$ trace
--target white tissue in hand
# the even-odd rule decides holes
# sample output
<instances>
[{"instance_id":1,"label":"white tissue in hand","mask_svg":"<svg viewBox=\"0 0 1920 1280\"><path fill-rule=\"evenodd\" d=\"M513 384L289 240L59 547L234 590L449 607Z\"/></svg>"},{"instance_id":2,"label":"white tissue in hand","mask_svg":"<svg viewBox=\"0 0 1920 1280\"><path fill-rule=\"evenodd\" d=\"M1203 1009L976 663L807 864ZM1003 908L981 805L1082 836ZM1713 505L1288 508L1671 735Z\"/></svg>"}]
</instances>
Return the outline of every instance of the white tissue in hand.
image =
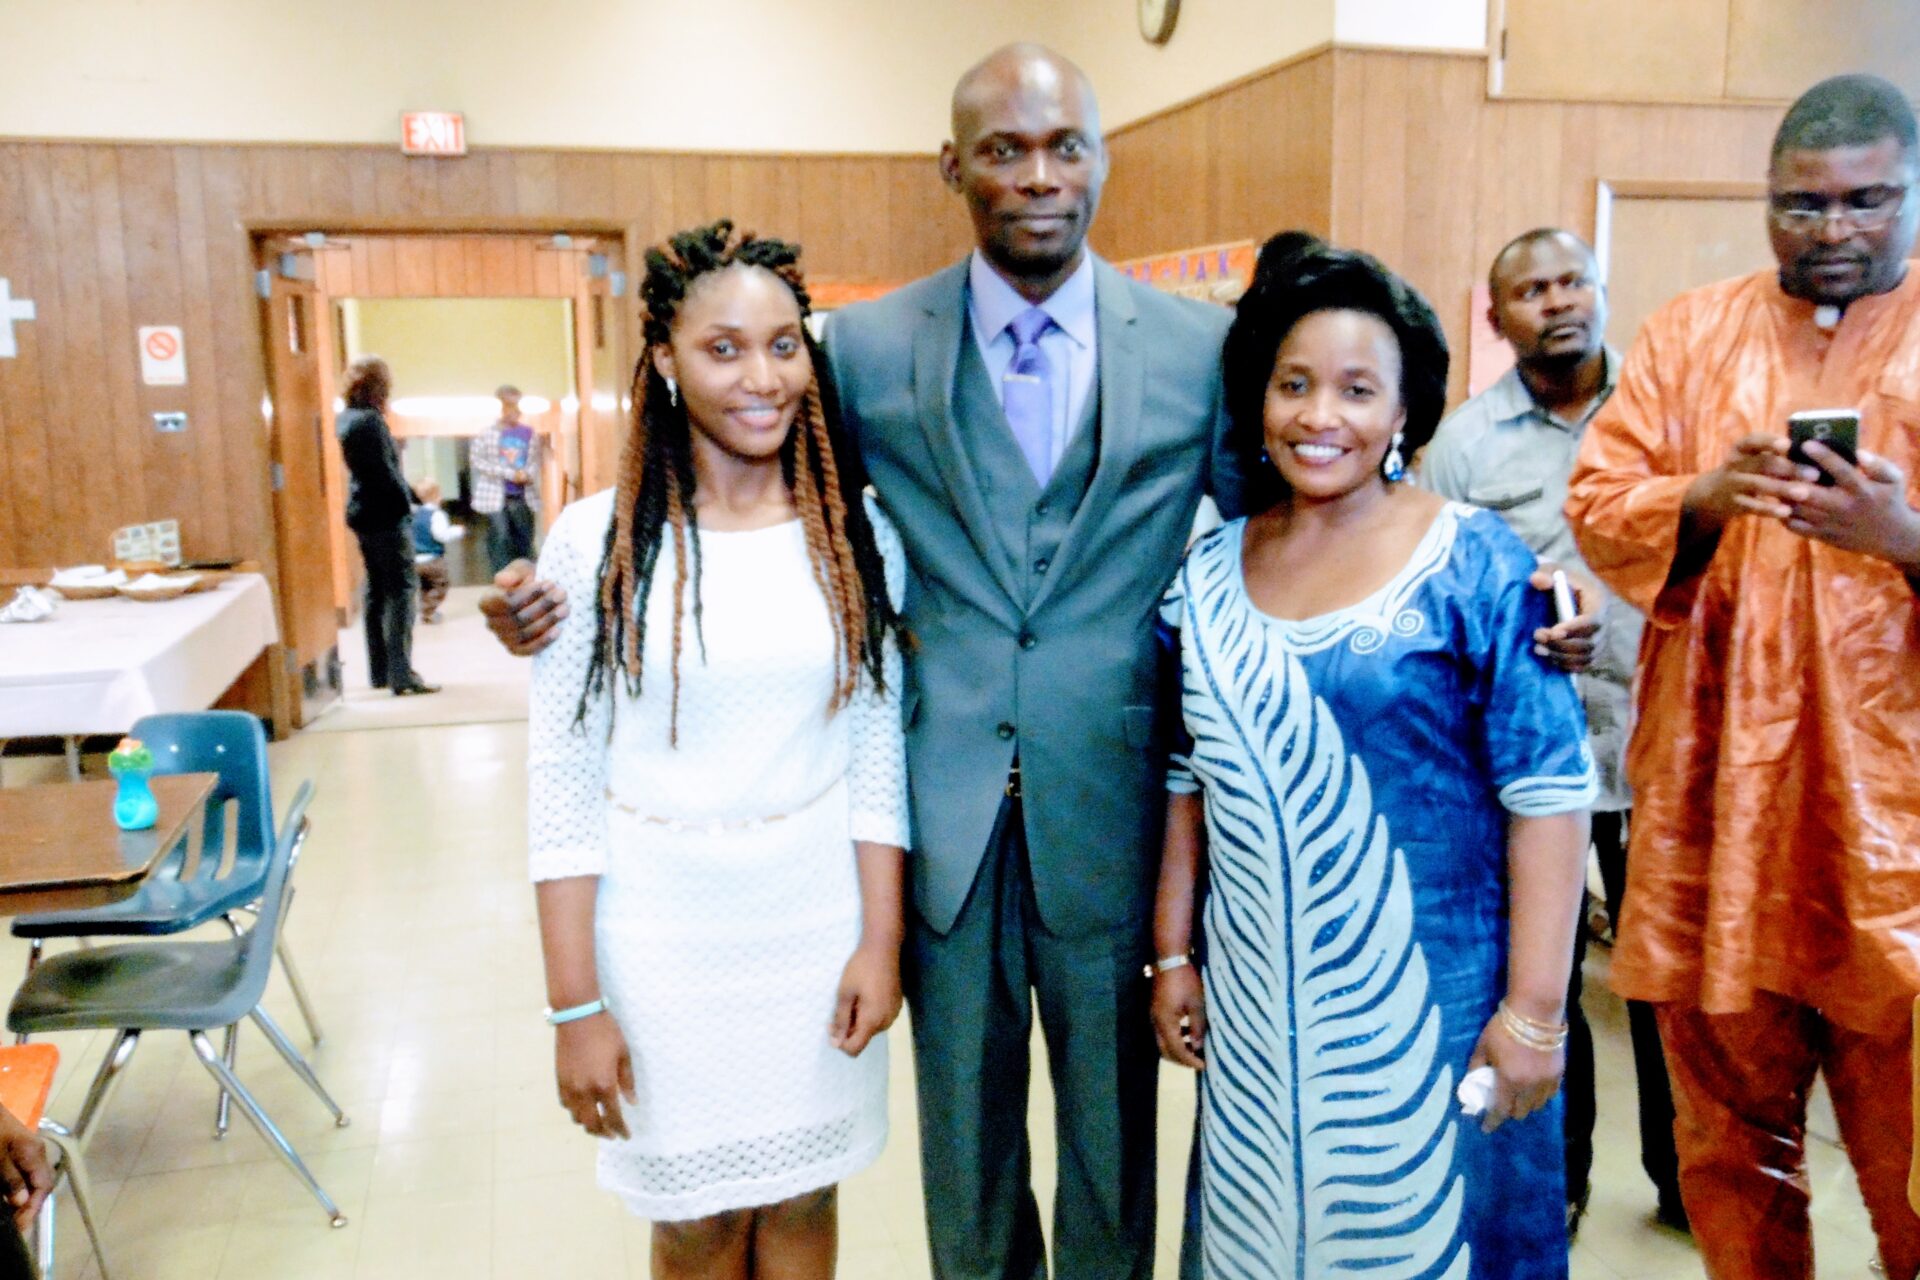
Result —
<instances>
[{"instance_id":1,"label":"white tissue in hand","mask_svg":"<svg viewBox=\"0 0 1920 1280\"><path fill-rule=\"evenodd\" d=\"M1494 1100L1497 1077L1495 1069L1490 1066L1482 1066L1467 1073L1455 1091L1463 1114L1469 1116L1483 1115Z\"/></svg>"}]
</instances>

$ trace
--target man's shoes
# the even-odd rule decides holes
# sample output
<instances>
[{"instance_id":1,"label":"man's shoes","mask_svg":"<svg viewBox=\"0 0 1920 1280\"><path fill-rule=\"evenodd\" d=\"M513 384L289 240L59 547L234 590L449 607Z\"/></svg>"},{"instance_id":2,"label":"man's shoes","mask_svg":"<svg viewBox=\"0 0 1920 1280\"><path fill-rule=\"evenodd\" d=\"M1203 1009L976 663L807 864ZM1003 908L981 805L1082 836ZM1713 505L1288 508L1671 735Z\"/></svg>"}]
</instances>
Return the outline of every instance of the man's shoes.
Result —
<instances>
[{"instance_id":1,"label":"man's shoes","mask_svg":"<svg viewBox=\"0 0 1920 1280\"><path fill-rule=\"evenodd\" d=\"M396 684L393 688L394 695L402 697L437 693L441 691L441 686L429 684L416 674L409 680L404 683Z\"/></svg>"},{"instance_id":2,"label":"man's shoes","mask_svg":"<svg viewBox=\"0 0 1920 1280\"><path fill-rule=\"evenodd\" d=\"M1671 1230L1691 1235L1690 1221L1680 1195L1676 1188L1660 1191L1655 1217L1658 1224Z\"/></svg>"}]
</instances>

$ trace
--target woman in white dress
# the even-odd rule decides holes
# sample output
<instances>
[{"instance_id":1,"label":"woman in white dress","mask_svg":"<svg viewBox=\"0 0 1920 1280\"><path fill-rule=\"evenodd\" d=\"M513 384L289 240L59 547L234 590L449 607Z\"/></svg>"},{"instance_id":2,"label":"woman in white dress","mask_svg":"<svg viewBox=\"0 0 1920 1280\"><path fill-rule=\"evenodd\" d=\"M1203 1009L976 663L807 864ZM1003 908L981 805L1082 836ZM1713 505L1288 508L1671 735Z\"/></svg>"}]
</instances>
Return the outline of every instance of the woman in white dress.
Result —
<instances>
[{"instance_id":1,"label":"woman in white dress","mask_svg":"<svg viewBox=\"0 0 1920 1280\"><path fill-rule=\"evenodd\" d=\"M898 1014L906 803L897 599L905 579L897 535L864 496L859 464L824 399L804 321L809 307L794 245L740 234L723 221L651 249L643 291L646 349L634 373L632 426L614 489L576 502L554 523L538 571L593 608L570 619L534 666L529 747L531 874L536 882L561 1103L600 1139L599 1181L651 1222L654 1277L828 1277L836 1253L835 1183L872 1162L886 1141L886 1029Z\"/></svg>"}]
</instances>

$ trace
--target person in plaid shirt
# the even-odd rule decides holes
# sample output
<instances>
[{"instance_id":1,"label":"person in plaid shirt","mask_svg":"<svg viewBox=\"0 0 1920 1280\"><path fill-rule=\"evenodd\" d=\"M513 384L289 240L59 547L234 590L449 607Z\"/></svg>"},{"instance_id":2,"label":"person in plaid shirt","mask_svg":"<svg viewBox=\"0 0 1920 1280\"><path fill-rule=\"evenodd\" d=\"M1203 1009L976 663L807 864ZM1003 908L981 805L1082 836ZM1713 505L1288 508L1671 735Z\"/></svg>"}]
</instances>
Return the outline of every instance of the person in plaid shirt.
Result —
<instances>
[{"instance_id":1,"label":"person in plaid shirt","mask_svg":"<svg viewBox=\"0 0 1920 1280\"><path fill-rule=\"evenodd\" d=\"M491 570L496 573L517 558L533 558L536 515L539 508L538 483L542 446L540 436L520 418L520 390L505 384L495 392L501 407L501 419L474 440L470 455L474 510L488 517L488 552Z\"/></svg>"}]
</instances>

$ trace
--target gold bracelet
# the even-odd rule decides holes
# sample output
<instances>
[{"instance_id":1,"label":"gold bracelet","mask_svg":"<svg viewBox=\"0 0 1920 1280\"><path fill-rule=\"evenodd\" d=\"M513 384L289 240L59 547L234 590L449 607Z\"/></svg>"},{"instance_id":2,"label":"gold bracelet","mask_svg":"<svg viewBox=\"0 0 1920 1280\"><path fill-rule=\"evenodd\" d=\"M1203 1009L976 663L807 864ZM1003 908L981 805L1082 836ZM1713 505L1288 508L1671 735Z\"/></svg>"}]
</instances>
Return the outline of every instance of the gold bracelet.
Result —
<instances>
[{"instance_id":1,"label":"gold bracelet","mask_svg":"<svg viewBox=\"0 0 1920 1280\"><path fill-rule=\"evenodd\" d=\"M1520 1045L1539 1052L1555 1052L1565 1046L1570 1028L1564 1023L1556 1026L1531 1020L1511 1010L1504 1000L1498 1006L1496 1015L1503 1030Z\"/></svg>"}]
</instances>

